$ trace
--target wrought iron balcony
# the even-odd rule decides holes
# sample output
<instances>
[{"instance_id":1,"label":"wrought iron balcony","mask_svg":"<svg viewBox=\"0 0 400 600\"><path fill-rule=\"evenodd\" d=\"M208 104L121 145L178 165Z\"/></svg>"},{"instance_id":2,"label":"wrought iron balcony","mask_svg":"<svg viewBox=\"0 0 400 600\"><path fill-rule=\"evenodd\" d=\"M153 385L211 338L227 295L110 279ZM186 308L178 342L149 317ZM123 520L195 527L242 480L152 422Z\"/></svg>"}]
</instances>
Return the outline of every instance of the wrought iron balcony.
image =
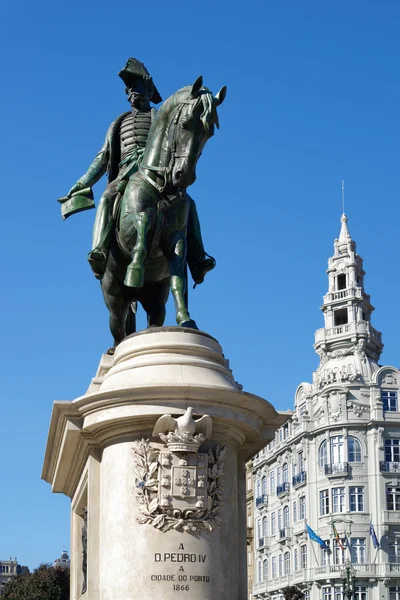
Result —
<instances>
[{"instance_id":1,"label":"wrought iron balcony","mask_svg":"<svg viewBox=\"0 0 400 600\"><path fill-rule=\"evenodd\" d=\"M289 527L285 527L281 529L279 529L279 541L283 541L291 538L291 528Z\"/></svg>"},{"instance_id":2,"label":"wrought iron balcony","mask_svg":"<svg viewBox=\"0 0 400 600\"><path fill-rule=\"evenodd\" d=\"M303 471L298 474L293 476L292 481L293 487L296 488L301 486L302 485L306 484L307 480L307 473L304 471Z\"/></svg>"},{"instance_id":3,"label":"wrought iron balcony","mask_svg":"<svg viewBox=\"0 0 400 600\"><path fill-rule=\"evenodd\" d=\"M263 538L259 538L257 542L257 549L260 550L264 548L267 548L269 544L269 537L261 537Z\"/></svg>"},{"instance_id":4,"label":"wrought iron balcony","mask_svg":"<svg viewBox=\"0 0 400 600\"><path fill-rule=\"evenodd\" d=\"M264 506L266 506L268 502L268 496L265 494L262 495L256 498L256 507L258 508Z\"/></svg>"},{"instance_id":5,"label":"wrought iron balcony","mask_svg":"<svg viewBox=\"0 0 400 600\"><path fill-rule=\"evenodd\" d=\"M380 471L383 472L396 472L394 473L400 472L400 462L389 462L381 461L380 464Z\"/></svg>"},{"instance_id":6,"label":"wrought iron balcony","mask_svg":"<svg viewBox=\"0 0 400 600\"><path fill-rule=\"evenodd\" d=\"M325 467L325 475L330 476L341 475L345 475L349 473L349 466L347 462L341 462L343 463L338 463L326 464Z\"/></svg>"},{"instance_id":7,"label":"wrought iron balcony","mask_svg":"<svg viewBox=\"0 0 400 600\"><path fill-rule=\"evenodd\" d=\"M283 495L289 492L290 486L288 482L286 482L277 486L276 493L278 497Z\"/></svg>"}]
</instances>

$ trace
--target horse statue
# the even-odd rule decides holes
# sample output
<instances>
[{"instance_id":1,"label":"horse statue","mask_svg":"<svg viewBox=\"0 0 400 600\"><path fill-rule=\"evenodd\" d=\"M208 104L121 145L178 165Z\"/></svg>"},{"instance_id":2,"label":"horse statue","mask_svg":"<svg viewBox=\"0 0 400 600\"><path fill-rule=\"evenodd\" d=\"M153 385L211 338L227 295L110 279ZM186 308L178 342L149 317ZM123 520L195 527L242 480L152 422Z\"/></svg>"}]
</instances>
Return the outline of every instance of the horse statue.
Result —
<instances>
[{"instance_id":1,"label":"horse statue","mask_svg":"<svg viewBox=\"0 0 400 600\"><path fill-rule=\"evenodd\" d=\"M106 270L101 283L102 291L106 305L110 313L110 329L114 339L114 345L110 352L128 335L135 331L135 316L131 306L139 302L147 314L147 327L163 326L166 312L165 307L171 287L175 305L176 321L179 326L197 329L195 321L190 317L187 297L186 236L190 199L185 190L196 180L196 165L206 143L219 125L217 108L224 100L226 93L225 85L214 98L210 89L203 87L201 75L192 86L183 87L165 101L154 117L139 170L120 185L121 190L114 207L114 230Z\"/></svg>"}]
</instances>

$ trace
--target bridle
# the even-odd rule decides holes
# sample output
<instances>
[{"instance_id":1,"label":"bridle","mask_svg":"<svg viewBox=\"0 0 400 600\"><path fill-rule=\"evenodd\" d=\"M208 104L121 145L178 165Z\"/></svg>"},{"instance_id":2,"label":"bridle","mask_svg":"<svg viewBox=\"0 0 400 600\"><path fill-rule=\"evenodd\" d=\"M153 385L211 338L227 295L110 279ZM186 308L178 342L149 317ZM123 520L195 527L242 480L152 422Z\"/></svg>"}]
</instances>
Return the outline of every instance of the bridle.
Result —
<instances>
[{"instance_id":1,"label":"bridle","mask_svg":"<svg viewBox=\"0 0 400 600\"><path fill-rule=\"evenodd\" d=\"M191 154L188 152L177 152L176 132L183 108L187 105L192 105L193 101L184 101L179 104L177 108L176 113L168 129L168 137L172 137L171 148L171 157L168 166L161 166L145 165L141 164L139 170L143 178L162 195L168 184L172 184L171 176L172 176L174 166L176 158L188 158ZM160 185L156 182L145 172L146 170L154 172L161 176L164 184ZM183 191L178 189L178 193Z\"/></svg>"}]
</instances>

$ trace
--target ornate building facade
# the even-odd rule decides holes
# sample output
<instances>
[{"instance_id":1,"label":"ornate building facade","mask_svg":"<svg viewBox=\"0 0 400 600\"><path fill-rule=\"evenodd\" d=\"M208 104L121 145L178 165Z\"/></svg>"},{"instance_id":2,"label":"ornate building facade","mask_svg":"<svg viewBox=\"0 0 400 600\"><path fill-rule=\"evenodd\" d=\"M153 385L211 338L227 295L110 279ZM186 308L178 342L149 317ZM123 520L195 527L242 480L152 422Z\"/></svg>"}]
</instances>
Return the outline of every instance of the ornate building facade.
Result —
<instances>
[{"instance_id":1,"label":"ornate building facade","mask_svg":"<svg viewBox=\"0 0 400 600\"><path fill-rule=\"evenodd\" d=\"M344 600L353 591L353 600L400 600L400 419L399 400L400 372L396 367L378 365L382 347L381 335L371 324L372 305L364 287L363 262L348 231L347 218L343 214L339 239L334 241L334 254L328 261L329 288L323 302L324 327L316 331L314 348L321 359L311 383L301 383L296 390L293 418L277 432L275 440L253 458L254 509L253 599L281 600L283 587L295 584L304 591L307 600ZM307 524L320 539L313 542L307 530Z\"/></svg>"}]
</instances>

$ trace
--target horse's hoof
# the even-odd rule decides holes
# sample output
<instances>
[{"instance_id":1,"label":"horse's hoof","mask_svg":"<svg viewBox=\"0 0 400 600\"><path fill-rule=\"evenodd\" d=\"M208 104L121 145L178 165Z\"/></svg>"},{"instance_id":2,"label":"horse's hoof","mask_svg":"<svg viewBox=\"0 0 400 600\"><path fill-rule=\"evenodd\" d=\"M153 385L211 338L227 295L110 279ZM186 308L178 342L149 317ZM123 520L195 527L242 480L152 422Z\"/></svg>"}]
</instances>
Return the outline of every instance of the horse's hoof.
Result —
<instances>
[{"instance_id":1,"label":"horse's hoof","mask_svg":"<svg viewBox=\"0 0 400 600\"><path fill-rule=\"evenodd\" d=\"M110 355L114 355L116 347L117 346L112 346L114 347L109 348L106 353L106 354Z\"/></svg>"},{"instance_id":2,"label":"horse's hoof","mask_svg":"<svg viewBox=\"0 0 400 600\"><path fill-rule=\"evenodd\" d=\"M192 319L190 319L190 320L182 322L180 325L182 327L189 328L193 329L198 330L198 328L196 322Z\"/></svg>"},{"instance_id":3,"label":"horse's hoof","mask_svg":"<svg viewBox=\"0 0 400 600\"><path fill-rule=\"evenodd\" d=\"M128 266L124 282L125 286L133 288L140 288L144 286L144 277L145 271L143 266L133 266Z\"/></svg>"}]
</instances>

